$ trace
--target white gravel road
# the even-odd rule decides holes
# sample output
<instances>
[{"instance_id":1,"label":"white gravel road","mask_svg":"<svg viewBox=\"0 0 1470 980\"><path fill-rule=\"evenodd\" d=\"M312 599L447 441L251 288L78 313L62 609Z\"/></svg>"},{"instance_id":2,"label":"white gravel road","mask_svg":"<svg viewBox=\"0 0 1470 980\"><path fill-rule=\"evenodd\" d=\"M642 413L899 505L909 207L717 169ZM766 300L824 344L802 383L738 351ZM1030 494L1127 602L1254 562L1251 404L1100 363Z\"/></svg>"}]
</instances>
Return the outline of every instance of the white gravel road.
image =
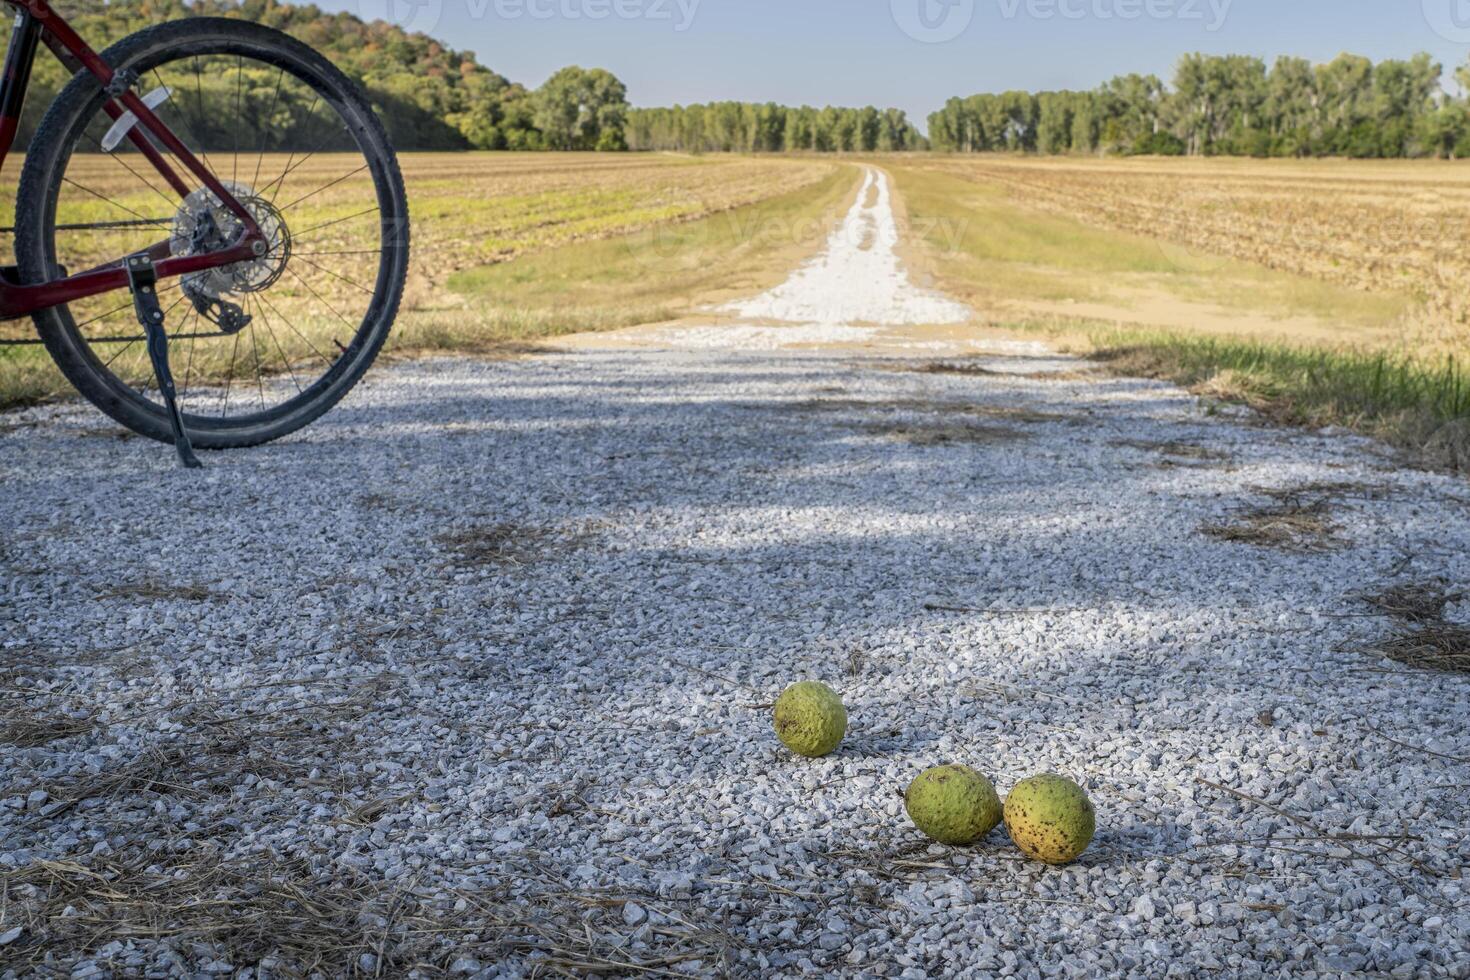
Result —
<instances>
[{"instance_id":1,"label":"white gravel road","mask_svg":"<svg viewBox=\"0 0 1470 980\"><path fill-rule=\"evenodd\" d=\"M699 975L1469 976L1470 675L1416 669L1374 652L1399 629L1360 597L1398 583L1470 584L1470 488L1452 478L1406 470L1366 440L1266 427L1162 385L1092 375L1021 345L933 370L933 355L905 347L811 349L810 326L788 329L804 348L742 351L684 327L512 362L430 361L379 369L347 404L300 437L258 451L211 457L203 474L176 471L166 448L114 437L84 405L0 415L0 874L0 974L254 973L268 948L327 975L607 973L626 967ZM926 845L904 818L900 791L924 766L963 761L992 775L1002 792L1024 776L1052 769L1083 782L1099 810L1097 842L1077 865L1054 870L1024 861L1000 831L969 850ZM773 740L767 706L790 681L824 679L847 699L851 734L835 756L796 760ZM1295 493L1296 547L1266 547L1220 532Z\"/></svg>"}]
</instances>

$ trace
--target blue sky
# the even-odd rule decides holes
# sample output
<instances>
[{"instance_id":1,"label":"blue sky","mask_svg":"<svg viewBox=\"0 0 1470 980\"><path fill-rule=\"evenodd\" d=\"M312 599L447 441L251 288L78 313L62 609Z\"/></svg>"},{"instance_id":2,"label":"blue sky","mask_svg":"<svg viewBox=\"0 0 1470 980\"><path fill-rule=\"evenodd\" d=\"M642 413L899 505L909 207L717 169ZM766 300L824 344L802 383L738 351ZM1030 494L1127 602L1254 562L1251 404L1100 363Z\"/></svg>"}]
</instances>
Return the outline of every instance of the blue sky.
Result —
<instances>
[{"instance_id":1,"label":"blue sky","mask_svg":"<svg viewBox=\"0 0 1470 980\"><path fill-rule=\"evenodd\" d=\"M1446 77L1470 55L1470 0L324 0L322 7L389 19L429 33L516 81L534 86L568 63L608 68L625 81L635 106L732 99L800 104L897 105L920 123L949 96L1007 89L1088 88L1127 71L1155 72L1168 79L1177 56L1189 51L1255 54L1270 58L1286 52L1324 61L1345 50L1381 59L1427 50L1446 65Z\"/></svg>"}]
</instances>

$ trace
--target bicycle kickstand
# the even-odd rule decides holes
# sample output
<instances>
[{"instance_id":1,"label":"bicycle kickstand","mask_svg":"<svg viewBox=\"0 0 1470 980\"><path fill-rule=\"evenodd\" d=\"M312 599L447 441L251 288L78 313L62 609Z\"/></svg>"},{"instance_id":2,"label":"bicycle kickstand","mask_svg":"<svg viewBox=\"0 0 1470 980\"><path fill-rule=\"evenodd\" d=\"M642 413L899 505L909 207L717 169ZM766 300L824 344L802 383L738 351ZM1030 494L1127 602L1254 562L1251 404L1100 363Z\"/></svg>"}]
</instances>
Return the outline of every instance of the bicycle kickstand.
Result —
<instances>
[{"instance_id":1,"label":"bicycle kickstand","mask_svg":"<svg viewBox=\"0 0 1470 980\"><path fill-rule=\"evenodd\" d=\"M126 268L136 316L145 330L147 349L170 420L177 454L182 467L193 469L202 468L202 464L196 456L184 427L175 387L168 360L168 342L164 326L165 315L156 295L156 272L152 259L146 254L141 253L127 257Z\"/></svg>"}]
</instances>

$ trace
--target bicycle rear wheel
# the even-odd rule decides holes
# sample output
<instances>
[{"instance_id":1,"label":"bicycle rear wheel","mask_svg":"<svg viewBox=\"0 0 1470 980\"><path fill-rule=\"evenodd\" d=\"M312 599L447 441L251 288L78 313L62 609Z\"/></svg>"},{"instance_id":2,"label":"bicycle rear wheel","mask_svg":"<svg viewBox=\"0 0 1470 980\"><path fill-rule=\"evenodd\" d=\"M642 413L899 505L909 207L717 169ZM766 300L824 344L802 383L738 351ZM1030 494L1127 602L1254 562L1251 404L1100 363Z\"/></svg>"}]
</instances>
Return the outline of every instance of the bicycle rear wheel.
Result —
<instances>
[{"instance_id":1,"label":"bicycle rear wheel","mask_svg":"<svg viewBox=\"0 0 1470 980\"><path fill-rule=\"evenodd\" d=\"M251 212L271 243L261 258L160 283L178 392L189 437L198 448L221 449L258 445L298 430L329 410L360 380L383 346L401 301L408 260L408 212L399 166L381 124L356 85L312 49L273 29L229 18L191 18L140 31L102 53L111 66L136 72L135 91ZM169 186L103 108L108 100L94 79L83 73L66 86L46 114L27 155L18 193L16 241L21 276L29 283L51 280L59 267L75 273L167 241L172 255L198 254L221 248L238 228L234 217L156 140L188 192ZM129 295L118 291L37 313L36 326L55 362L81 393L122 425L159 441L173 440Z\"/></svg>"}]
</instances>

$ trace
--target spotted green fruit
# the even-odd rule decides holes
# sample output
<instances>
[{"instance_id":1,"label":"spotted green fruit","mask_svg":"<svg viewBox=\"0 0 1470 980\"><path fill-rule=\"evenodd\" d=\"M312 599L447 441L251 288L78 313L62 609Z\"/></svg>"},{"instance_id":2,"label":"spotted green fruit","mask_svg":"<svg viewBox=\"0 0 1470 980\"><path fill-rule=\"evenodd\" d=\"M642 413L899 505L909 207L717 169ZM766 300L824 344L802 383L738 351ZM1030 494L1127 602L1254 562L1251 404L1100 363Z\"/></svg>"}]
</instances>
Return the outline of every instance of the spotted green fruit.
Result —
<instances>
[{"instance_id":1,"label":"spotted green fruit","mask_svg":"<svg viewBox=\"0 0 1470 980\"><path fill-rule=\"evenodd\" d=\"M799 682L789 687L776 702L773 714L775 731L782 743L795 753L810 758L817 758L828 755L838 747L845 734L847 718L845 709L840 698L832 689L818 682Z\"/></svg>"},{"instance_id":2,"label":"spotted green fruit","mask_svg":"<svg viewBox=\"0 0 1470 980\"><path fill-rule=\"evenodd\" d=\"M1023 780L1012 789L1005 802L1004 819L1011 838L1027 856L1051 865L1067 864L1081 856L1092 840L1095 830L1095 811L1084 790L1072 781L1054 774L1045 774Z\"/></svg>"},{"instance_id":3,"label":"spotted green fruit","mask_svg":"<svg viewBox=\"0 0 1470 980\"><path fill-rule=\"evenodd\" d=\"M981 774L963 765L946 765L927 770L914 779L905 793L905 808L918 829L931 838L945 844L962 846L972 844L995 828L1002 820L1002 804L990 780Z\"/></svg>"}]
</instances>

